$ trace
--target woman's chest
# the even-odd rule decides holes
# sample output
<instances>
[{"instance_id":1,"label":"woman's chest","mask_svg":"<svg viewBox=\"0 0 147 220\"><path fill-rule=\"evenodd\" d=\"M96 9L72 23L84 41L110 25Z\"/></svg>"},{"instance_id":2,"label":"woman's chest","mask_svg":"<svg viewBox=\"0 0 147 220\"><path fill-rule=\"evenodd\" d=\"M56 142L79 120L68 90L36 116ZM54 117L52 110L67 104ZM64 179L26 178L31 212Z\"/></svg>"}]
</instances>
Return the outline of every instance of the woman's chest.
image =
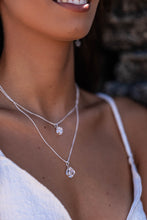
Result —
<instances>
[{"instance_id":1,"label":"woman's chest","mask_svg":"<svg viewBox=\"0 0 147 220\"><path fill-rule=\"evenodd\" d=\"M7 201L7 212L9 213L10 206L8 204L12 203L15 207L20 206L21 211L26 208L26 204L29 204L25 214L29 219L34 208L35 208L38 214L38 208L41 212L41 208L43 204L53 208L54 215L58 217L58 203L54 204L54 199L47 193L52 192L55 198L63 204L65 208L68 212L73 220L85 220L92 219L96 220L99 219L103 220L112 219L125 220L129 212L130 207L132 202L131 196L130 189L125 187L116 180L112 181L108 181L108 185L102 180L106 178L100 173L101 181L96 177L92 179L92 175L88 175L82 176L80 173L80 178L76 177L73 181L66 179L64 180L60 178L55 181L51 181L48 177L51 173L47 175L42 171L44 177L43 181L40 177L35 178L27 172L22 170L20 167L16 166L16 171L13 166L9 162L9 171L7 179L11 180L9 183L2 185L1 190L3 189L5 192L5 187L12 190L8 190L5 196L9 199L5 198L4 200ZM45 208L44 211L50 217L50 209ZM13 200L14 195L15 193L15 200ZM12 177L11 172L14 172ZM125 194L127 190L128 195ZM15 181L15 187L13 186ZM22 203L25 201L25 204ZM10 207L13 209L13 206Z\"/></svg>"},{"instance_id":2,"label":"woman's chest","mask_svg":"<svg viewBox=\"0 0 147 220\"><path fill-rule=\"evenodd\" d=\"M27 172L31 174L32 180L37 180L57 197L67 210L73 220L87 220L91 219L96 220L100 219L103 220L112 219L125 220L129 212L132 202L132 183L129 177L130 173L127 171L120 170L119 164L116 170L110 164L109 167L104 164L93 161L93 166L89 166L89 169L87 164L81 164L77 161L76 165L73 163L76 173L73 179L68 179L65 174L65 167L60 164L51 163L46 161L46 157L42 155L42 163L40 160L39 164L36 159L35 154L33 158L34 162L31 166L26 163L23 157L20 159L24 160L21 165ZM37 187L38 192L39 194L39 187ZM25 179L24 182L25 185Z\"/></svg>"},{"instance_id":3,"label":"woman's chest","mask_svg":"<svg viewBox=\"0 0 147 220\"><path fill-rule=\"evenodd\" d=\"M54 194L61 202L67 210L73 220L90 220L88 219L99 220L116 219L125 220L129 212L132 202L132 191L133 189L131 173L125 153L121 148L116 146L118 142L112 140L108 137L102 141L99 137L99 142L98 144L95 137L84 137L85 141L79 139L75 146L71 159L71 166L75 169L76 173L72 180L65 175L66 166L62 161L51 152L49 148L45 147L40 139L27 134L19 135L14 131L9 134L9 139L5 138L2 144L4 153L20 167L24 169L29 174ZM69 149L62 148L58 149L62 157L67 157ZM111 142L111 147L107 144Z\"/></svg>"}]
</instances>

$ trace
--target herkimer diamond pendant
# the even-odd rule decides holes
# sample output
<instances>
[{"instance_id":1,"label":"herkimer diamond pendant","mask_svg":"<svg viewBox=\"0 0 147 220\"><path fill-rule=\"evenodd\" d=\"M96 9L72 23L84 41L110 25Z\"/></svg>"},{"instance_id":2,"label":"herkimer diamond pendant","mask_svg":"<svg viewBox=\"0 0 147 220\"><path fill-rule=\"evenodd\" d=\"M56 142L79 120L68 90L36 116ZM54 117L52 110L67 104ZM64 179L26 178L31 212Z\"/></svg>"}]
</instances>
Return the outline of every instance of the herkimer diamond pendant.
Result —
<instances>
[{"instance_id":1,"label":"herkimer diamond pendant","mask_svg":"<svg viewBox=\"0 0 147 220\"><path fill-rule=\"evenodd\" d=\"M56 129L56 134L61 135L63 134L63 128L59 126L57 126Z\"/></svg>"},{"instance_id":2,"label":"herkimer diamond pendant","mask_svg":"<svg viewBox=\"0 0 147 220\"><path fill-rule=\"evenodd\" d=\"M66 170L66 174L69 178L73 178L75 174L75 170L71 167L69 165Z\"/></svg>"}]
</instances>

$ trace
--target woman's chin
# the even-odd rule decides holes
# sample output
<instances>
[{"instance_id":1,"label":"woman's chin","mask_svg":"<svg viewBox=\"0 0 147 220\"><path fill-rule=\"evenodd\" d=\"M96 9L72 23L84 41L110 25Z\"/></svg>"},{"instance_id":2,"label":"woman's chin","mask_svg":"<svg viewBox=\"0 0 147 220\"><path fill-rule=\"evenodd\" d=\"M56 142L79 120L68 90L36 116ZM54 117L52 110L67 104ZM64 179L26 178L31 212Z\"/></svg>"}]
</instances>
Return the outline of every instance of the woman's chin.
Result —
<instances>
[{"instance_id":1,"label":"woman's chin","mask_svg":"<svg viewBox=\"0 0 147 220\"><path fill-rule=\"evenodd\" d=\"M90 30L90 28L86 29L88 28L76 28L76 30L71 30L70 28L70 31L64 32L64 35L60 35L58 38L58 40L69 41L73 41L75 40L84 38L89 32Z\"/></svg>"}]
</instances>

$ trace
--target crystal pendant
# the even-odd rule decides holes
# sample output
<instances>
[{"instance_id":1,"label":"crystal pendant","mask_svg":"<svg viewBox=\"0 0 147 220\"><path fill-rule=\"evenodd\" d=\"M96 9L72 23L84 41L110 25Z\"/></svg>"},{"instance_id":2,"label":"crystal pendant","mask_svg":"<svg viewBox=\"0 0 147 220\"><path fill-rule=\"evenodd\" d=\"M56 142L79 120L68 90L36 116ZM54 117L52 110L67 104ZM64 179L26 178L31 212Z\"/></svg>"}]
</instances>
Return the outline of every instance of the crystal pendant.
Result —
<instances>
[{"instance_id":1,"label":"crystal pendant","mask_svg":"<svg viewBox=\"0 0 147 220\"><path fill-rule=\"evenodd\" d=\"M73 178L75 174L75 170L71 167L67 167L66 172L66 174L69 178Z\"/></svg>"},{"instance_id":2,"label":"crystal pendant","mask_svg":"<svg viewBox=\"0 0 147 220\"><path fill-rule=\"evenodd\" d=\"M63 134L63 128L58 126L56 128L56 134L61 135Z\"/></svg>"}]
</instances>

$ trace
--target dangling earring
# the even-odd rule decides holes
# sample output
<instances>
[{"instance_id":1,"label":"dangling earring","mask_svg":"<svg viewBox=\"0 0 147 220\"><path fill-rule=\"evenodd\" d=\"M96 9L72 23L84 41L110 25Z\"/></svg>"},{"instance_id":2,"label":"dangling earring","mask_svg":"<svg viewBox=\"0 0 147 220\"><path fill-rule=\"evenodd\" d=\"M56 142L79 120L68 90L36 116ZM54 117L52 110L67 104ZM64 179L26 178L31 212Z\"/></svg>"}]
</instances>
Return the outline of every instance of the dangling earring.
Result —
<instances>
[{"instance_id":1,"label":"dangling earring","mask_svg":"<svg viewBox=\"0 0 147 220\"><path fill-rule=\"evenodd\" d=\"M77 47L81 47L82 41L81 43L81 39L80 41L79 39L75 41L75 46Z\"/></svg>"}]
</instances>

